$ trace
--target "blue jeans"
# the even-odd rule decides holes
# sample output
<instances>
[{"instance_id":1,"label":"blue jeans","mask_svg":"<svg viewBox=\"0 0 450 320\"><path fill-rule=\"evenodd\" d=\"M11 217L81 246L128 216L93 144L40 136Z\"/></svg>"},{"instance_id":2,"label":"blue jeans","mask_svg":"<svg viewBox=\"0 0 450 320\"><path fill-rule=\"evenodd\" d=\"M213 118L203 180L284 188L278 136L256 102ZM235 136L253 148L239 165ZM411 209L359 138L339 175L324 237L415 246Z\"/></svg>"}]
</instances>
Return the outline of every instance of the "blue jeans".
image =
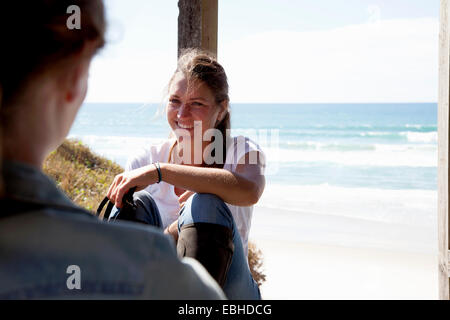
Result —
<instances>
[{"instance_id":1,"label":"blue jeans","mask_svg":"<svg viewBox=\"0 0 450 320\"><path fill-rule=\"evenodd\" d=\"M243 248L240 236L231 213L227 205L218 197L212 194L195 194L186 201L184 206L180 211L178 221L178 231L184 225L196 223L209 223L222 225L232 230L234 250L231 262L223 289L226 295L230 299L241 299L256 300L261 298L259 289L251 274ZM157 206L155 202L149 193L144 190L134 193L134 200L138 207L136 217L140 220L157 227L162 228L161 218ZM113 216L115 211L110 214Z\"/></svg>"}]
</instances>

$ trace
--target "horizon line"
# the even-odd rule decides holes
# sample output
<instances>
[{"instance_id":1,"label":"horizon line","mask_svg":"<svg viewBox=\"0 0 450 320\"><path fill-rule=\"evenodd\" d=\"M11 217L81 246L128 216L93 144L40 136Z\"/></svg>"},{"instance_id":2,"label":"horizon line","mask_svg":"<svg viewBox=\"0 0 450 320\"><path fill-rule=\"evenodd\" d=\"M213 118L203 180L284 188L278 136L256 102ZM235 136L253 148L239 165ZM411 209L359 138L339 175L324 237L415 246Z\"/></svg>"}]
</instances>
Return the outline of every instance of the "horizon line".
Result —
<instances>
[{"instance_id":1,"label":"horizon line","mask_svg":"<svg viewBox=\"0 0 450 320\"><path fill-rule=\"evenodd\" d=\"M437 104L437 101L420 101L410 102L406 101L400 102L389 102L384 101L376 102L241 102L237 101L235 102L230 102L230 104ZM89 103L96 104L106 103L111 104L122 104L126 103L135 104L162 104L166 102L151 102L129 101L85 101L81 104Z\"/></svg>"}]
</instances>

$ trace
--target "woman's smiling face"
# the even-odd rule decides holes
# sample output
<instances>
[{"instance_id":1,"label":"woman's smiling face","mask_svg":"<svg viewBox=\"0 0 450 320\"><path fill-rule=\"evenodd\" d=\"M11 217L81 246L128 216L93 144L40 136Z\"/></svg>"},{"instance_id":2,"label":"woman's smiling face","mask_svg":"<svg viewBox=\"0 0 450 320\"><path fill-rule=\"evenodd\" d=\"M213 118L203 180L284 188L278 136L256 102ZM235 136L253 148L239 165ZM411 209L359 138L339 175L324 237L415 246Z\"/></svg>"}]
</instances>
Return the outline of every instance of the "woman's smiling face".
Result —
<instances>
[{"instance_id":1,"label":"woman's smiling face","mask_svg":"<svg viewBox=\"0 0 450 320\"><path fill-rule=\"evenodd\" d=\"M194 127L201 126L201 135L200 139L202 139L204 132L209 129L214 128L221 119L219 118L223 112L222 108L216 104L213 93L206 84L201 81L192 81L188 88L188 81L182 73L177 73L173 79L169 88L169 99L167 109L167 116L168 122L178 139L181 132L189 132L192 142L194 137Z\"/></svg>"}]
</instances>

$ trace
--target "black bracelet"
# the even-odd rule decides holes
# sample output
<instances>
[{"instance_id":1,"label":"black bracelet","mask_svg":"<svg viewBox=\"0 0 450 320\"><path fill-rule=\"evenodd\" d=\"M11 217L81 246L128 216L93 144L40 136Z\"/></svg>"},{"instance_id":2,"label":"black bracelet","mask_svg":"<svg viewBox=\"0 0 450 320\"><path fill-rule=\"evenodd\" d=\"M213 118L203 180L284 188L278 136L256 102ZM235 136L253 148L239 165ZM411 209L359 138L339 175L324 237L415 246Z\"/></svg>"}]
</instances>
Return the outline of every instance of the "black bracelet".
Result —
<instances>
[{"instance_id":1,"label":"black bracelet","mask_svg":"<svg viewBox=\"0 0 450 320\"><path fill-rule=\"evenodd\" d=\"M156 165L155 166L157 170L158 174L158 179L157 183L160 183L162 180L162 176L159 162L157 162L152 164Z\"/></svg>"}]
</instances>

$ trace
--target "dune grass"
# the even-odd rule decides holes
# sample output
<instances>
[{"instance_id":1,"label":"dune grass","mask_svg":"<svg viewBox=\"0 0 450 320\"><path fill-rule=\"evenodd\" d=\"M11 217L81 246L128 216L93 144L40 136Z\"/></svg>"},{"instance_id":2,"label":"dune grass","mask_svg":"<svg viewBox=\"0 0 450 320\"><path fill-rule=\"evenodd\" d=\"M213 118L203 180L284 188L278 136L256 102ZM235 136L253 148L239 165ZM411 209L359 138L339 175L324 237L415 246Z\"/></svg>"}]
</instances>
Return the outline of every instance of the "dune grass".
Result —
<instances>
[{"instance_id":1,"label":"dune grass","mask_svg":"<svg viewBox=\"0 0 450 320\"><path fill-rule=\"evenodd\" d=\"M92 212L96 211L97 207L105 195L115 176L124 171L121 167L115 163L91 152L89 148L80 142L72 140L65 140L60 146L47 157L44 163L44 172L55 180L60 188L67 194L70 199L80 206Z\"/></svg>"},{"instance_id":2,"label":"dune grass","mask_svg":"<svg viewBox=\"0 0 450 320\"><path fill-rule=\"evenodd\" d=\"M125 170L120 166L112 161L97 155L79 141L66 139L60 146L47 157L44 163L44 172L55 180L57 184L67 195L75 203L93 213L94 213L107 191L115 176ZM258 250L254 243L249 242L249 265L253 276L256 282L260 285L264 282L266 277L263 271L262 251Z\"/></svg>"}]
</instances>

